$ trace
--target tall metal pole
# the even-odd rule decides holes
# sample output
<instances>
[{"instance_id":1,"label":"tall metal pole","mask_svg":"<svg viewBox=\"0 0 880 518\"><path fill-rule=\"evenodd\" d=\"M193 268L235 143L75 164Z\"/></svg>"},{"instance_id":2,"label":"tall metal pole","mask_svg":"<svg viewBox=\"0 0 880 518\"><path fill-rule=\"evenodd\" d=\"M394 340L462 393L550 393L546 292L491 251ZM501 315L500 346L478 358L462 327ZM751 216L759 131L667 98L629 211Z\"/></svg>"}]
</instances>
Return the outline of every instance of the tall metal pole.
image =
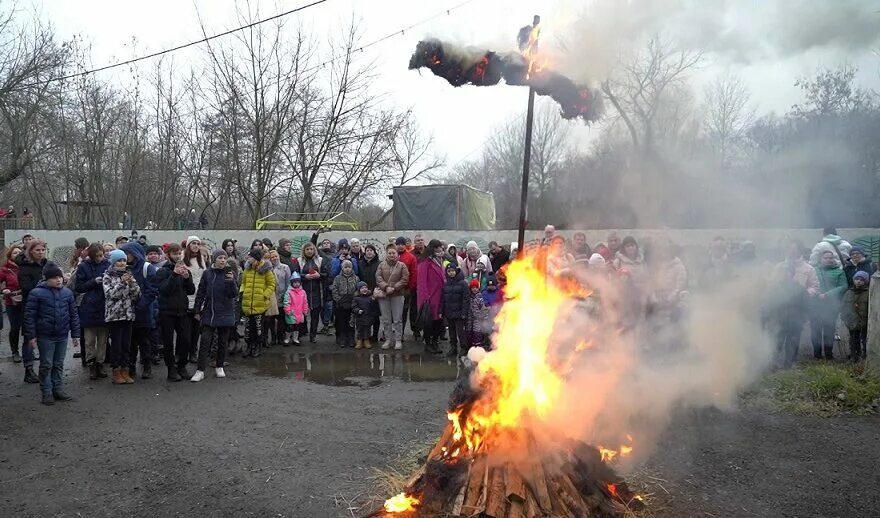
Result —
<instances>
[{"instance_id":1,"label":"tall metal pole","mask_svg":"<svg viewBox=\"0 0 880 518\"><path fill-rule=\"evenodd\" d=\"M520 212L518 230L518 255L522 257L525 250L525 230L527 219L528 186L529 182L530 170L531 149L533 128L535 90L530 86L529 91L525 135L525 143L522 180L521 189Z\"/></svg>"}]
</instances>

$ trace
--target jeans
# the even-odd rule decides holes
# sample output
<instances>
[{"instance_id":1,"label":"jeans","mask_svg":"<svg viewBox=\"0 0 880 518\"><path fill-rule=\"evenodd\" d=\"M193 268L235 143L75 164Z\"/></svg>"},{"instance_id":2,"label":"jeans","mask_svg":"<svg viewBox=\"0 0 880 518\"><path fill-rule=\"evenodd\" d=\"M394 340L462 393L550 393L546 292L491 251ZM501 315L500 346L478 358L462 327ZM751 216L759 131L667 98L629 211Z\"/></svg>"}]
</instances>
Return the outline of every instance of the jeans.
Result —
<instances>
[{"instance_id":1,"label":"jeans","mask_svg":"<svg viewBox=\"0 0 880 518\"><path fill-rule=\"evenodd\" d=\"M83 347L87 363L104 363L106 355L109 332L108 327L89 327L83 329L84 342Z\"/></svg>"},{"instance_id":2,"label":"jeans","mask_svg":"<svg viewBox=\"0 0 880 518\"><path fill-rule=\"evenodd\" d=\"M159 323L162 336L164 361L167 367L186 367L188 360L190 351L191 327L191 320L189 315L165 315L159 314ZM176 336L176 348L175 345L175 334Z\"/></svg>"},{"instance_id":3,"label":"jeans","mask_svg":"<svg viewBox=\"0 0 880 518\"><path fill-rule=\"evenodd\" d=\"M10 325L9 334L9 340L12 353L19 352L19 346L21 334L21 330L23 321L23 309L21 304L6 307L6 310ZM25 366L33 365L33 353L30 347L25 347L21 354L24 356ZM28 356L30 360L30 364L28 364Z\"/></svg>"},{"instance_id":4,"label":"jeans","mask_svg":"<svg viewBox=\"0 0 880 518\"><path fill-rule=\"evenodd\" d=\"M389 341L402 341L404 325L403 318L403 313L405 300L405 296L393 296L379 299L380 315L380 319L384 331L385 339Z\"/></svg>"},{"instance_id":5,"label":"jeans","mask_svg":"<svg viewBox=\"0 0 880 518\"><path fill-rule=\"evenodd\" d=\"M833 349L836 327L837 314L832 318L824 316L814 316L811 320L811 339L815 358L821 359L824 351L824 355L826 359L833 359Z\"/></svg>"},{"instance_id":6,"label":"jeans","mask_svg":"<svg viewBox=\"0 0 880 518\"><path fill-rule=\"evenodd\" d=\"M195 314L191 309L188 314L190 328L189 349L189 353L193 354L196 352L199 345L200 331L201 324L199 320L195 319Z\"/></svg>"},{"instance_id":7,"label":"jeans","mask_svg":"<svg viewBox=\"0 0 880 518\"><path fill-rule=\"evenodd\" d=\"M132 330L133 322L128 320L118 321L109 322L108 325L110 340L110 347L109 352L111 367L114 369L128 367L132 336Z\"/></svg>"},{"instance_id":8,"label":"jeans","mask_svg":"<svg viewBox=\"0 0 880 518\"><path fill-rule=\"evenodd\" d=\"M232 327L220 327L202 326L201 331L201 346L198 352L198 356L197 369L204 372L207 368L208 364L208 359L213 341L215 336L217 337L216 368L221 368L224 366L229 337Z\"/></svg>"},{"instance_id":9,"label":"jeans","mask_svg":"<svg viewBox=\"0 0 880 518\"><path fill-rule=\"evenodd\" d=\"M45 338L38 337L37 342L40 353L39 378L42 393L45 395L61 392L63 386L62 377L65 357L68 342L66 338L62 340L52 340Z\"/></svg>"},{"instance_id":10,"label":"jeans","mask_svg":"<svg viewBox=\"0 0 880 518\"><path fill-rule=\"evenodd\" d=\"M450 353L454 351L466 351L468 347L468 338L465 327L466 323L464 319L459 318L457 319L447 319L447 323L449 332L450 349Z\"/></svg>"},{"instance_id":11,"label":"jeans","mask_svg":"<svg viewBox=\"0 0 880 518\"><path fill-rule=\"evenodd\" d=\"M331 324L334 314L334 303L331 297L326 297L331 300L325 300L323 305L321 318L323 323L326 328Z\"/></svg>"}]
</instances>

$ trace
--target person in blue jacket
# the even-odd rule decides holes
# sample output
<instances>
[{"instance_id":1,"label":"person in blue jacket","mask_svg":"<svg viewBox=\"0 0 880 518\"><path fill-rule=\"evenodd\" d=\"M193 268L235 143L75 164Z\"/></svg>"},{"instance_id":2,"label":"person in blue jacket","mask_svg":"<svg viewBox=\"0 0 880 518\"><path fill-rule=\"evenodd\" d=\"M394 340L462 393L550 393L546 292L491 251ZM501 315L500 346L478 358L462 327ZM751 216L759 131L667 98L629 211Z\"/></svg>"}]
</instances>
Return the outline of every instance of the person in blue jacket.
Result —
<instances>
[{"instance_id":1,"label":"person in blue jacket","mask_svg":"<svg viewBox=\"0 0 880 518\"><path fill-rule=\"evenodd\" d=\"M154 304L156 300L158 291L154 283L149 280L156 275L156 267L151 264L146 264L144 248L138 242L130 242L121 246L120 250L126 254L128 267L140 289L140 297L136 306L128 368L130 378L136 377L136 368L138 352L140 352L142 371L142 379L147 379L151 377L152 367L152 349L150 341L150 331L155 325Z\"/></svg>"},{"instance_id":2,"label":"person in blue jacket","mask_svg":"<svg viewBox=\"0 0 880 518\"><path fill-rule=\"evenodd\" d=\"M76 270L75 292L82 295L82 300L79 306L79 316L83 337L83 349L90 372L90 379L94 380L107 377L103 370L108 343L109 331L105 319L105 297L103 289L103 275L109 267L109 262L105 256L101 243L91 243L86 250L87 258L80 263Z\"/></svg>"},{"instance_id":3,"label":"person in blue jacket","mask_svg":"<svg viewBox=\"0 0 880 518\"><path fill-rule=\"evenodd\" d=\"M62 379L65 356L69 337L73 338L74 346L78 345L81 331L79 317L73 292L64 286L63 272L55 263L48 263L43 269L43 278L31 292L25 307L24 330L26 344L32 348L38 348L40 353L39 376L43 405L53 405L55 401L71 401L73 398L64 392Z\"/></svg>"}]
</instances>

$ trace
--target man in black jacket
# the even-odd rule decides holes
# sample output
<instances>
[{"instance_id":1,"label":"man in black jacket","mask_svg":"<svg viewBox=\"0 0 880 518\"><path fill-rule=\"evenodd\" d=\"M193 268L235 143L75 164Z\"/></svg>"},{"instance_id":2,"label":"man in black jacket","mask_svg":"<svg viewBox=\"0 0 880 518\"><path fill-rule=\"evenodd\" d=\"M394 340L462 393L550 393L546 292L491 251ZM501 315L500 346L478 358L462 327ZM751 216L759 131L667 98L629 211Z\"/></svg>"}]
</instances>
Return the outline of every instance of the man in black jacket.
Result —
<instances>
[{"instance_id":1,"label":"man in black jacket","mask_svg":"<svg viewBox=\"0 0 880 518\"><path fill-rule=\"evenodd\" d=\"M168 369L167 379L176 383L184 378L189 379L186 365L190 354L190 324L188 314L188 295L195 294L195 285L188 269L182 261L183 253L181 246L175 243L169 246L166 253L168 260L155 275L154 281L158 289L159 315L159 324L162 336L165 363ZM174 335L177 335L176 350L174 346Z\"/></svg>"},{"instance_id":2,"label":"man in black jacket","mask_svg":"<svg viewBox=\"0 0 880 518\"><path fill-rule=\"evenodd\" d=\"M499 245L496 241L489 242L489 245L490 250L489 257L493 273L499 271L501 267L510 262L510 253L504 248Z\"/></svg>"}]
</instances>

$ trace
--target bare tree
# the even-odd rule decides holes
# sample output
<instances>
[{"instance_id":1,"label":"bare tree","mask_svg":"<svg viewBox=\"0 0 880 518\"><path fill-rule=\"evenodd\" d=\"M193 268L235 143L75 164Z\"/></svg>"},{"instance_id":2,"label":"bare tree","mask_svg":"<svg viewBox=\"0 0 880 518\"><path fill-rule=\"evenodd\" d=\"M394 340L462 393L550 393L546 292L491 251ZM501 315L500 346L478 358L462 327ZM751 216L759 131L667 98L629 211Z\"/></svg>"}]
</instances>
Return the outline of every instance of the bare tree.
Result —
<instances>
[{"instance_id":1,"label":"bare tree","mask_svg":"<svg viewBox=\"0 0 880 518\"><path fill-rule=\"evenodd\" d=\"M704 123L708 137L713 144L718 154L723 169L728 169L731 164L735 148L741 144L754 120L754 108L750 106L750 94L741 77L727 73L719 76L704 89L705 101L704 107L705 115Z\"/></svg>"}]
</instances>

